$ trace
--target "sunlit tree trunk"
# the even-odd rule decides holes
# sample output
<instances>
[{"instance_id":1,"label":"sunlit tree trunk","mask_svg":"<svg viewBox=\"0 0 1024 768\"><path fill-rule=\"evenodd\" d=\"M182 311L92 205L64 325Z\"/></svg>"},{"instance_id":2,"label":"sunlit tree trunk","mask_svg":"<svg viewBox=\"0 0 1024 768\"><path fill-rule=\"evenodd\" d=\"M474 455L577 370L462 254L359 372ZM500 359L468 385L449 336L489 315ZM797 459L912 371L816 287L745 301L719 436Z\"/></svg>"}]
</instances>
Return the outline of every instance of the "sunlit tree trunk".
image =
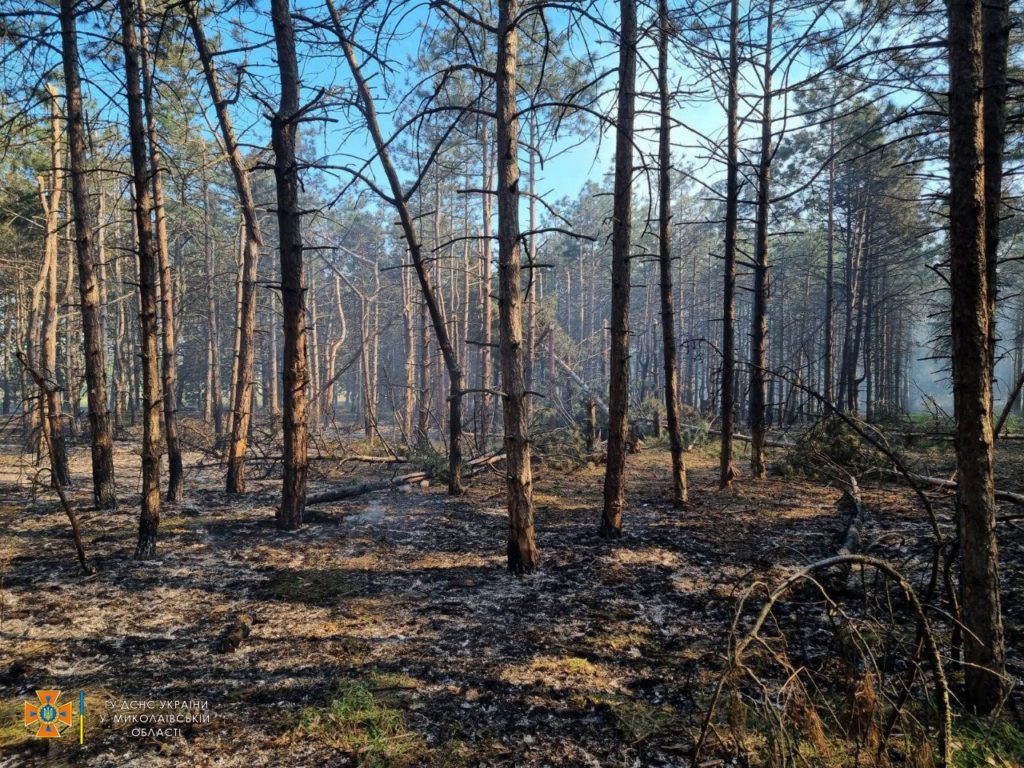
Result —
<instances>
[{"instance_id":1,"label":"sunlit tree trunk","mask_svg":"<svg viewBox=\"0 0 1024 768\"><path fill-rule=\"evenodd\" d=\"M277 513L277 524L280 529L293 530L302 525L306 496L307 463L306 422L308 372L306 354L304 289L303 284L303 250L296 156L296 140L300 85L293 26L288 0L271 0L271 11L281 84L280 106L271 123L273 148L275 157L274 170L277 194L277 215L280 245L281 289L284 320L283 423L283 445L284 463L282 501Z\"/></svg>"},{"instance_id":2,"label":"sunlit tree trunk","mask_svg":"<svg viewBox=\"0 0 1024 768\"><path fill-rule=\"evenodd\" d=\"M259 250L263 243L247 167L242 156L224 96L221 91L213 52L206 37L194 0L188 0L184 5L217 117L223 143L232 172L245 228L242 262L239 310L237 314L237 358L233 371L232 388L228 467L226 479L226 490L230 493L243 493L245 489L245 463L251 419L251 406L253 386L253 362L255 351L256 298Z\"/></svg>"},{"instance_id":3,"label":"sunlit tree trunk","mask_svg":"<svg viewBox=\"0 0 1024 768\"><path fill-rule=\"evenodd\" d=\"M603 511L600 532L603 538L618 538L621 534L623 509L625 493L625 468L628 431L628 409L630 374L630 296L632 208L633 132L635 109L636 51L636 0L620 0L619 76L612 234L612 284L610 326L611 344L609 355L609 413L606 472L604 483Z\"/></svg>"},{"instance_id":4,"label":"sunlit tree trunk","mask_svg":"<svg viewBox=\"0 0 1024 768\"><path fill-rule=\"evenodd\" d=\"M516 24L520 11L519 0L498 0L496 83L496 138L499 266L499 347L503 396L504 429L509 536L507 549L508 567L516 575L532 572L537 567L537 553L534 536L533 486L526 401L521 274L521 236L519 222L519 168L518 155L519 123L516 104L518 39Z\"/></svg>"},{"instance_id":5,"label":"sunlit tree trunk","mask_svg":"<svg viewBox=\"0 0 1024 768\"><path fill-rule=\"evenodd\" d=\"M664 392L667 422L672 459L673 501L678 506L684 506L689 501L679 413L680 409L676 348L675 317L671 248L672 232L671 187L671 106L668 69L668 50L671 25L667 0L659 0L658 11L659 34L658 39L658 78L660 107L658 188L659 198L659 231L658 235L663 363L664 371Z\"/></svg>"}]
</instances>

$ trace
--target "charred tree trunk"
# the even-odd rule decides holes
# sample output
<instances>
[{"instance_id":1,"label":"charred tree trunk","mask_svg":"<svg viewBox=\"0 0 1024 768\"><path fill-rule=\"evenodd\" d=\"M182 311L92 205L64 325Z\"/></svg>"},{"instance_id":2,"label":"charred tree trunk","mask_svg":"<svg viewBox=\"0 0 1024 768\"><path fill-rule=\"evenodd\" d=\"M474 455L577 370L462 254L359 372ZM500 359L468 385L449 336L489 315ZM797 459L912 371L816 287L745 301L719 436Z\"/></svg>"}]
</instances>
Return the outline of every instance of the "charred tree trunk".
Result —
<instances>
[{"instance_id":1,"label":"charred tree trunk","mask_svg":"<svg viewBox=\"0 0 1024 768\"><path fill-rule=\"evenodd\" d=\"M756 208L755 259L753 270L753 308L751 330L751 360L749 406L749 421L751 432L751 469L753 477L763 479L766 475L765 447L766 433L766 371L768 363L767 353L769 270L769 227L772 148L772 57L774 10L773 0L768 0L765 24L765 47L763 67L763 90L761 122L761 139Z\"/></svg>"},{"instance_id":2,"label":"charred tree trunk","mask_svg":"<svg viewBox=\"0 0 1024 768\"><path fill-rule=\"evenodd\" d=\"M965 702L970 709L987 714L1001 702L1006 688L1003 628L1001 616L994 497L990 327L986 233L986 189L984 167L982 32L982 0L950 0L948 46L950 81L949 125L950 211L950 279L952 299L952 346L958 482L957 501L961 558L962 619L964 626Z\"/></svg>"},{"instance_id":3,"label":"charred tree trunk","mask_svg":"<svg viewBox=\"0 0 1024 768\"><path fill-rule=\"evenodd\" d=\"M99 273L100 267L94 247L95 226L89 204L86 180L86 140L80 78L80 70L74 0L61 0L60 13L64 74L67 93L67 122L72 204L75 228L75 246L77 259L90 426L93 490L95 503L99 509L111 509L117 506L110 413L108 407Z\"/></svg>"},{"instance_id":4,"label":"charred tree trunk","mask_svg":"<svg viewBox=\"0 0 1024 768\"><path fill-rule=\"evenodd\" d=\"M672 460L673 500L677 507L685 506L689 501L680 420L680 404L677 363L671 247L672 222L671 199L671 107L668 68L668 50L671 25L667 0L659 0L658 77L660 105L659 156L659 256L665 404Z\"/></svg>"},{"instance_id":5,"label":"charred tree trunk","mask_svg":"<svg viewBox=\"0 0 1024 768\"><path fill-rule=\"evenodd\" d=\"M280 106L271 123L280 247L281 288L284 320L283 423L283 451L284 461L281 505L277 514L277 527L284 530L296 530L303 522L308 464L306 439L307 371L303 274L303 247L298 189L298 171L296 159L296 138L298 123L300 85L292 19L288 0L271 0L271 12L281 84Z\"/></svg>"},{"instance_id":6,"label":"charred tree trunk","mask_svg":"<svg viewBox=\"0 0 1024 768\"><path fill-rule=\"evenodd\" d=\"M162 382L164 425L169 468L166 498L167 502L179 502L182 496L183 466L178 436L176 411L177 377L174 288L171 269L163 188L163 173L154 108L153 79L155 75L155 64L149 60L147 23L145 0L139 0L140 42L144 107L149 148L149 160L155 219L155 232L158 261L162 348Z\"/></svg>"},{"instance_id":7,"label":"charred tree trunk","mask_svg":"<svg viewBox=\"0 0 1024 768\"><path fill-rule=\"evenodd\" d=\"M612 240L612 284L610 324L611 344L609 356L609 417L604 498L600 535L607 539L618 538L621 534L625 487L625 466L629 426L628 411L630 373L630 254L632 218L633 131L635 111L636 49L636 0L620 0L621 28L619 46L619 74Z\"/></svg>"},{"instance_id":8,"label":"charred tree trunk","mask_svg":"<svg viewBox=\"0 0 1024 768\"><path fill-rule=\"evenodd\" d=\"M725 489L730 488L735 475L732 439L735 421L735 334L736 312L735 292L736 274L736 245L738 210L739 180L738 139L739 127L738 109L739 45L739 0L730 0L730 39L727 112L727 168L725 230L724 237L722 358L721 375L721 441L719 487Z\"/></svg>"},{"instance_id":9,"label":"charred tree trunk","mask_svg":"<svg viewBox=\"0 0 1024 768\"><path fill-rule=\"evenodd\" d=\"M156 273L157 257L152 228L152 203L148 181L147 152L141 88L141 57L136 30L140 21L138 7L134 0L119 0L126 79L134 200L134 216L138 249L138 278L140 301L140 343L141 351L143 420L141 513L135 559L147 559L155 555L160 509L159 477L160 473L160 409L161 405L158 345Z\"/></svg>"}]
</instances>

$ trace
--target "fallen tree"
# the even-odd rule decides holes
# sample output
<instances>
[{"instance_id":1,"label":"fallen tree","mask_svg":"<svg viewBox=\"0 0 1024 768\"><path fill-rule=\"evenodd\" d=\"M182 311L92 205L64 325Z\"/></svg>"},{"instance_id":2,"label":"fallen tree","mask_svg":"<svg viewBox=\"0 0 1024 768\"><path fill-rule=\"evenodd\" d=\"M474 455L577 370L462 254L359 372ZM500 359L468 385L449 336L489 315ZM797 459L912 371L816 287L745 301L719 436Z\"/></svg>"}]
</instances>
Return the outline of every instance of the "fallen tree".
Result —
<instances>
[{"instance_id":1,"label":"fallen tree","mask_svg":"<svg viewBox=\"0 0 1024 768\"><path fill-rule=\"evenodd\" d=\"M385 480L365 482L328 490L308 496L306 506L345 500L371 493L399 488L416 484L429 483L431 476L425 469ZM478 457L466 463L466 476L470 477L488 467L506 459L506 453Z\"/></svg>"},{"instance_id":2,"label":"fallen tree","mask_svg":"<svg viewBox=\"0 0 1024 768\"><path fill-rule=\"evenodd\" d=\"M917 482L934 487L956 490L958 483L954 480L927 476L911 473L911 477ZM1024 507L1024 494L998 490L995 491L995 500L1002 501ZM888 477L903 479L903 474L894 470L882 470L882 474Z\"/></svg>"}]
</instances>

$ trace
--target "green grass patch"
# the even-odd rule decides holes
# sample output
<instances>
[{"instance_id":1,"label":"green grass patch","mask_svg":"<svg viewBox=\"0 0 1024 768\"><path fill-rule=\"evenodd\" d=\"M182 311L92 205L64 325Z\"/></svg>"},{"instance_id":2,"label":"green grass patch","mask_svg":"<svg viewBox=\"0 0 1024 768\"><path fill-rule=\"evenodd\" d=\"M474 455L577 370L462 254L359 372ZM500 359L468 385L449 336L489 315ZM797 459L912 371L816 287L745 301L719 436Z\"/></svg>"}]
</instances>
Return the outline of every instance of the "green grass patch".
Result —
<instances>
[{"instance_id":1,"label":"green grass patch","mask_svg":"<svg viewBox=\"0 0 1024 768\"><path fill-rule=\"evenodd\" d=\"M1007 720L989 721L974 719L965 719L958 722L954 728L953 751L953 768L1017 768L1024 765L1024 730Z\"/></svg>"},{"instance_id":2,"label":"green grass patch","mask_svg":"<svg viewBox=\"0 0 1024 768\"><path fill-rule=\"evenodd\" d=\"M404 713L401 707L409 690L416 687L418 682L408 676L374 672L362 680L340 682L333 698L326 706L305 708L299 715L299 731L326 745L355 757L358 765L373 768L395 767L431 764L430 753L421 736L408 730Z\"/></svg>"}]
</instances>

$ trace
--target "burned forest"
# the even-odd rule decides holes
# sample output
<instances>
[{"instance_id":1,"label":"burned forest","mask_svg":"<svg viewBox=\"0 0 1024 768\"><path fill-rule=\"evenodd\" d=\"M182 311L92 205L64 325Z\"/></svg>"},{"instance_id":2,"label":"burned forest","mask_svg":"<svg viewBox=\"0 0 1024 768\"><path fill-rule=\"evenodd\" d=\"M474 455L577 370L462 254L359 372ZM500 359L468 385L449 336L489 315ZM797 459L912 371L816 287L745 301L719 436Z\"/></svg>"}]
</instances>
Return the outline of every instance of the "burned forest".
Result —
<instances>
[{"instance_id":1,"label":"burned forest","mask_svg":"<svg viewBox=\"0 0 1024 768\"><path fill-rule=\"evenodd\" d=\"M1024 150L1024 15L1008 0L428 0L0 0L0 768L233 766L735 768L1020 768L1024 758L1024 220L1020 212Z\"/></svg>"}]
</instances>

